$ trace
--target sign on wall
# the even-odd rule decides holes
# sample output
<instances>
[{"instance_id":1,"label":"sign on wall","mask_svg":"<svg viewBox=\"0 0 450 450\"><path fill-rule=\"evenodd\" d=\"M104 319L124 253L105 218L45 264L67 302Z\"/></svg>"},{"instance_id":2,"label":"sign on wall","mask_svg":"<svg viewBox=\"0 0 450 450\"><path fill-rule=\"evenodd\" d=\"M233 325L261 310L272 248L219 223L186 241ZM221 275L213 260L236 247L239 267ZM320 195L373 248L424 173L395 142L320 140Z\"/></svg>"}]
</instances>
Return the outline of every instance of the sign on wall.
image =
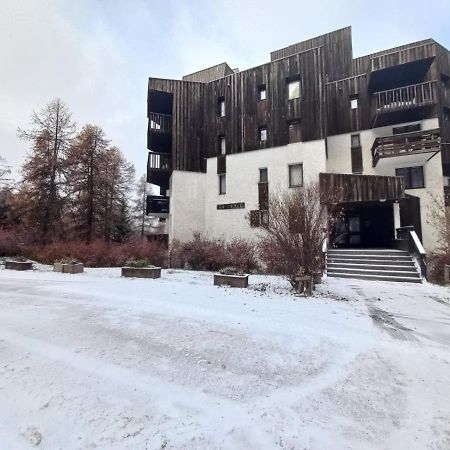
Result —
<instances>
[{"instance_id":1,"label":"sign on wall","mask_svg":"<svg viewBox=\"0 0 450 450\"><path fill-rule=\"evenodd\" d=\"M237 209L245 209L245 204L244 202L240 202L238 203L220 204L217 205L217 210Z\"/></svg>"}]
</instances>

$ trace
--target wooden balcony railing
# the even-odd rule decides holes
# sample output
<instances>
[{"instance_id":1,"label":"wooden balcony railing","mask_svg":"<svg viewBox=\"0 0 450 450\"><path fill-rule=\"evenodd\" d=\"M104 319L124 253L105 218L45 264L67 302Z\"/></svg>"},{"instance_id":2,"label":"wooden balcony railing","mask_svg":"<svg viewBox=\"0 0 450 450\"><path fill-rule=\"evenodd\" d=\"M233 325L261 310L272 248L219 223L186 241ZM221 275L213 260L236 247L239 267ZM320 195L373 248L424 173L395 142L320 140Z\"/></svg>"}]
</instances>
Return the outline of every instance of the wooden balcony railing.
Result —
<instances>
[{"instance_id":1,"label":"wooden balcony railing","mask_svg":"<svg viewBox=\"0 0 450 450\"><path fill-rule=\"evenodd\" d=\"M371 72L385 69L390 67L412 62L421 60L430 59L436 56L436 52L434 43L427 43L416 46L397 50L372 57L370 61L369 69Z\"/></svg>"},{"instance_id":2,"label":"wooden balcony railing","mask_svg":"<svg viewBox=\"0 0 450 450\"><path fill-rule=\"evenodd\" d=\"M432 81L411 85L374 93L374 98L376 113L381 114L394 111L407 109L435 104L437 100L436 87L436 81Z\"/></svg>"},{"instance_id":3,"label":"wooden balcony railing","mask_svg":"<svg viewBox=\"0 0 450 450\"><path fill-rule=\"evenodd\" d=\"M172 116L163 114L155 113L149 113L149 130L157 132L167 133L171 133L172 127Z\"/></svg>"},{"instance_id":4,"label":"wooden balcony railing","mask_svg":"<svg viewBox=\"0 0 450 450\"><path fill-rule=\"evenodd\" d=\"M172 168L172 159L170 154L159 153L149 152L148 159L148 166L147 164L148 171L170 171Z\"/></svg>"},{"instance_id":5,"label":"wooden balcony railing","mask_svg":"<svg viewBox=\"0 0 450 450\"><path fill-rule=\"evenodd\" d=\"M375 139L372 149L372 157L373 167L375 167L381 158L401 156L411 154L427 153L434 150L439 151L441 142L440 133L440 129L435 129L431 130L421 131L386 137L382 137Z\"/></svg>"}]
</instances>

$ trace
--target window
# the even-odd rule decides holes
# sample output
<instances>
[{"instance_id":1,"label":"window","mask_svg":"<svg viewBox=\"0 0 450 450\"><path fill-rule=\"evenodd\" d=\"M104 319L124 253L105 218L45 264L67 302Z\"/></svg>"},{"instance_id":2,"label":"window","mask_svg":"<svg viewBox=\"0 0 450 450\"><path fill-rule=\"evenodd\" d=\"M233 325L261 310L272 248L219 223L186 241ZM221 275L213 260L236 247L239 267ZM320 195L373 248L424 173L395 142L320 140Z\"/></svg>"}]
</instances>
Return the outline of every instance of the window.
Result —
<instances>
[{"instance_id":1,"label":"window","mask_svg":"<svg viewBox=\"0 0 450 450\"><path fill-rule=\"evenodd\" d=\"M218 174L219 180L219 194L221 195L226 194L226 174L220 174L219 176Z\"/></svg>"},{"instance_id":2,"label":"window","mask_svg":"<svg viewBox=\"0 0 450 450\"><path fill-rule=\"evenodd\" d=\"M301 142L301 123L298 119L297 121L293 121L288 123L289 131L289 143L300 142Z\"/></svg>"},{"instance_id":3,"label":"window","mask_svg":"<svg viewBox=\"0 0 450 450\"><path fill-rule=\"evenodd\" d=\"M266 100L266 85L264 84L265 85L260 85L258 88L258 99L259 101Z\"/></svg>"},{"instance_id":4,"label":"window","mask_svg":"<svg viewBox=\"0 0 450 450\"><path fill-rule=\"evenodd\" d=\"M301 164L292 164L294 165L289 165L289 187L299 187L303 185L303 165Z\"/></svg>"},{"instance_id":5,"label":"window","mask_svg":"<svg viewBox=\"0 0 450 450\"><path fill-rule=\"evenodd\" d=\"M266 168L260 168L259 171L259 183L267 183L268 181L268 169Z\"/></svg>"},{"instance_id":6,"label":"window","mask_svg":"<svg viewBox=\"0 0 450 450\"><path fill-rule=\"evenodd\" d=\"M226 112L225 107L225 98L223 97L219 97L218 102L218 113L219 117L224 117Z\"/></svg>"},{"instance_id":7,"label":"window","mask_svg":"<svg viewBox=\"0 0 450 450\"><path fill-rule=\"evenodd\" d=\"M298 98L300 98L300 81L299 79L291 81L288 81L288 99L290 100Z\"/></svg>"},{"instance_id":8,"label":"window","mask_svg":"<svg viewBox=\"0 0 450 450\"><path fill-rule=\"evenodd\" d=\"M351 96L350 97L350 105L352 110L358 109L358 107L359 95L353 95Z\"/></svg>"},{"instance_id":9,"label":"window","mask_svg":"<svg viewBox=\"0 0 450 450\"><path fill-rule=\"evenodd\" d=\"M267 128L265 127L261 127L259 130L259 138L261 142L263 142L267 141Z\"/></svg>"},{"instance_id":10,"label":"window","mask_svg":"<svg viewBox=\"0 0 450 450\"><path fill-rule=\"evenodd\" d=\"M450 86L450 77L444 74L441 74L441 81L442 87L447 88L449 88Z\"/></svg>"},{"instance_id":11,"label":"window","mask_svg":"<svg viewBox=\"0 0 450 450\"><path fill-rule=\"evenodd\" d=\"M412 167L400 168L396 169L396 176L400 176L404 177L405 189L412 189L421 188L425 187L423 169L422 165L417 167Z\"/></svg>"},{"instance_id":12,"label":"window","mask_svg":"<svg viewBox=\"0 0 450 450\"><path fill-rule=\"evenodd\" d=\"M393 134L395 135L400 134L413 132L420 131L421 129L421 124L419 123L417 124L409 125L398 127L394 127L393 130Z\"/></svg>"},{"instance_id":13,"label":"window","mask_svg":"<svg viewBox=\"0 0 450 450\"><path fill-rule=\"evenodd\" d=\"M218 138L218 154L223 155L227 154L226 153L226 140L224 135L219 135Z\"/></svg>"},{"instance_id":14,"label":"window","mask_svg":"<svg viewBox=\"0 0 450 450\"><path fill-rule=\"evenodd\" d=\"M360 134L355 134L351 135L351 148L361 147L360 140Z\"/></svg>"}]
</instances>

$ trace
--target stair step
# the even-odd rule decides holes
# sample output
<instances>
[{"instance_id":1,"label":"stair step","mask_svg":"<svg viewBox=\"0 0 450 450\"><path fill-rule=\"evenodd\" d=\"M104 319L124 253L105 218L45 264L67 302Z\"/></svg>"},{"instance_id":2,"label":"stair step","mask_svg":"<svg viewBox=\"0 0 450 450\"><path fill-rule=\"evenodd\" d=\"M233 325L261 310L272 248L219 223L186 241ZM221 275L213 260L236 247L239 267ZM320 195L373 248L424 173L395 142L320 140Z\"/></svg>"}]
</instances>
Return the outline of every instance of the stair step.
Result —
<instances>
[{"instance_id":1,"label":"stair step","mask_svg":"<svg viewBox=\"0 0 450 450\"><path fill-rule=\"evenodd\" d=\"M391 255L359 255L339 254L328 254L327 257L333 259L337 258L344 259L360 259L383 260L411 260L411 256L407 254L405 255L389 256Z\"/></svg>"},{"instance_id":2,"label":"stair step","mask_svg":"<svg viewBox=\"0 0 450 450\"><path fill-rule=\"evenodd\" d=\"M398 251L366 251L362 250L354 251L344 251L338 250L340 251L328 251L328 255L333 256L339 256L356 257L363 256L368 257L366 256L377 257L408 257L410 256L408 252Z\"/></svg>"},{"instance_id":3,"label":"stair step","mask_svg":"<svg viewBox=\"0 0 450 450\"><path fill-rule=\"evenodd\" d=\"M416 277L421 278L417 271L408 271L386 270L363 269L345 268L327 268L327 274L338 274L343 273L350 274L354 274L359 275L357 274L380 275L399 276L406 277Z\"/></svg>"},{"instance_id":4,"label":"stair step","mask_svg":"<svg viewBox=\"0 0 450 450\"><path fill-rule=\"evenodd\" d=\"M391 265L404 266L410 266L414 267L414 263L411 258L406 259L402 260L394 259L396 260L388 260L384 259L378 260L363 258L358 259L350 258L337 258L327 257L327 264L361 264L377 266Z\"/></svg>"},{"instance_id":5,"label":"stair step","mask_svg":"<svg viewBox=\"0 0 450 450\"><path fill-rule=\"evenodd\" d=\"M413 262L411 265L402 265L388 264L382 265L351 263L337 263L331 262L327 264L327 268L333 269L343 269L341 270L350 269L359 269L370 270L379 271L377 270L384 271L407 271L411 272L411 271L415 272L415 267Z\"/></svg>"},{"instance_id":6,"label":"stair step","mask_svg":"<svg viewBox=\"0 0 450 450\"><path fill-rule=\"evenodd\" d=\"M327 276L336 278L357 279L361 280L384 281L401 282L418 283L422 283L422 278L404 277L400 276L378 275L356 274L340 273L338 274L327 274Z\"/></svg>"}]
</instances>

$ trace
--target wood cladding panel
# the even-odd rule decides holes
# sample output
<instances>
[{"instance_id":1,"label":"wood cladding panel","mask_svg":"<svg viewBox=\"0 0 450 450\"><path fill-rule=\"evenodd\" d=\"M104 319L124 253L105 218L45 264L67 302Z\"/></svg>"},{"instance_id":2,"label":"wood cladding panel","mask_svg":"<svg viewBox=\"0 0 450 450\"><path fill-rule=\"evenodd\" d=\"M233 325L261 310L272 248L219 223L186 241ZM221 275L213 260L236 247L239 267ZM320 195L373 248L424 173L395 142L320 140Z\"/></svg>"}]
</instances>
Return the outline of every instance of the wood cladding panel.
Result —
<instances>
[{"instance_id":1,"label":"wood cladding panel","mask_svg":"<svg viewBox=\"0 0 450 450\"><path fill-rule=\"evenodd\" d=\"M335 204L344 203L395 200L401 199L405 197L403 177L347 174L327 173L320 173L319 177L321 198L322 202Z\"/></svg>"}]
</instances>

